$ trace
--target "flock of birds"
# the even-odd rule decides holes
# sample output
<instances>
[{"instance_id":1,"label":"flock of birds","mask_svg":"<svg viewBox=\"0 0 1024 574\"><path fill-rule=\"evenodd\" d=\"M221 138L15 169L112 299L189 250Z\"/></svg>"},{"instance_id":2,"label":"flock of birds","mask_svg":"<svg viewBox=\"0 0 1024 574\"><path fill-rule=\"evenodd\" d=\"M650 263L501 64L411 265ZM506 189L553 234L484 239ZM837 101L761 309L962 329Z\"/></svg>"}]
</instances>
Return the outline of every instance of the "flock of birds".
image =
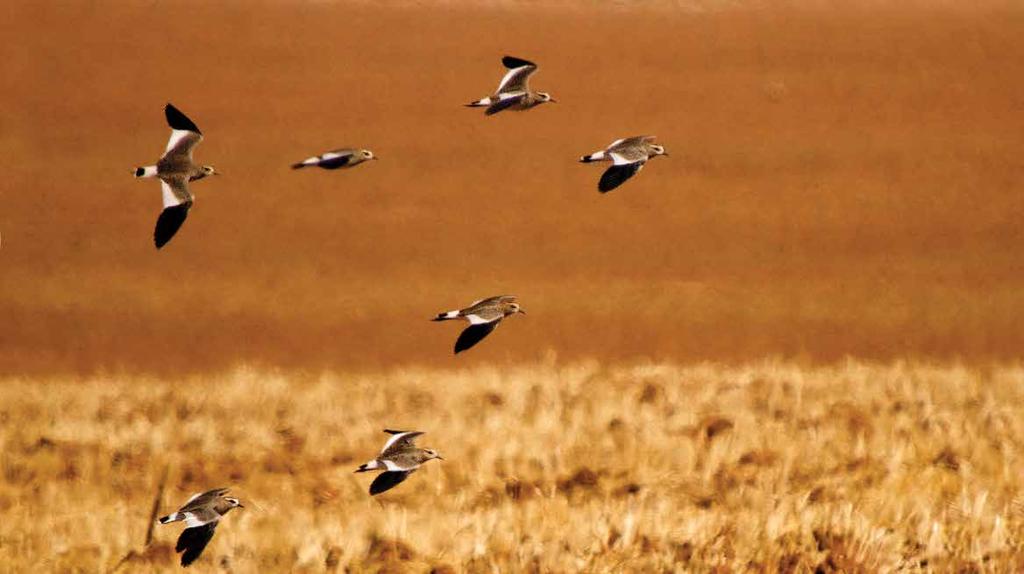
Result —
<instances>
[{"instance_id":1,"label":"flock of birds","mask_svg":"<svg viewBox=\"0 0 1024 574\"><path fill-rule=\"evenodd\" d=\"M137 178L158 178L161 182L164 208L158 219L154 233L155 246L160 250L178 232L194 202L194 197L189 188L189 183L213 175L219 175L213 167L194 163L193 150L203 139L202 131L187 116L171 104L166 104L165 114L172 133L163 155L155 165L135 168L134 173ZM649 159L661 155L668 155L663 146L654 143L654 136L636 136L616 140L604 149L582 157L579 162L612 161L611 165L601 177L598 188L603 193L613 190L638 173ZM507 71L494 94L465 105L469 107L486 107L485 115L491 115L508 110L527 110L542 104L556 101L549 93L530 90L529 79L537 69L537 65L529 61L506 55L502 61ZM371 150L343 148L323 153L292 165L293 169L316 166L325 169L351 168L364 162L377 159Z\"/></svg>"},{"instance_id":2,"label":"flock of birds","mask_svg":"<svg viewBox=\"0 0 1024 574\"><path fill-rule=\"evenodd\" d=\"M217 488L191 496L177 511L158 519L162 525L184 520L186 527L180 534L175 547L176 552L181 553L181 565L187 567L199 557L212 538L218 523L231 509L244 507L238 498L227 496L229 488ZM359 473L376 470L383 471L372 482L369 489L370 495L376 495L386 491L401 483L424 463L433 459L444 460L437 451L427 448L418 448L414 442L415 438L425 433L417 431L402 431L385 429L384 432L391 435L378 456L360 466L355 472Z\"/></svg>"},{"instance_id":3,"label":"flock of birds","mask_svg":"<svg viewBox=\"0 0 1024 574\"><path fill-rule=\"evenodd\" d=\"M218 173L213 167L193 162L193 151L204 137L195 123L169 102L165 108L165 115L172 132L164 154L155 165L135 168L136 178L158 178L161 182L163 206L154 230L154 241L158 250L166 245L181 228L194 202L194 197L189 188L189 183ZM210 541L221 518L234 508L244 508L238 499L227 495L228 489L218 488L192 496L178 511L158 519L162 525L183 520L186 526L177 542L176 551L182 553L181 564L186 567L198 558ZM369 494L377 495L397 486L427 461L442 458L434 449L416 447L415 439L424 433L417 431L384 430L391 435L377 457L359 467L355 472L382 471L369 486ZM604 149L581 157L580 162L610 161L612 165L602 175L597 188L603 193L613 190L638 173L650 158L667 154L664 147L654 143L654 136L637 136L616 140ZM529 79L537 69L536 63L506 55L501 62L508 69L494 94L465 105L472 107L486 107L485 115L491 115L508 110L527 110L556 100L548 93L530 90ZM525 313L514 295L502 295L476 301L465 308L439 313L433 321L462 320L468 323L453 346L456 354L471 348L492 332L506 316ZM353 167L376 158L371 150L343 148L323 153L293 164L292 169L315 167L330 170Z\"/></svg>"}]
</instances>

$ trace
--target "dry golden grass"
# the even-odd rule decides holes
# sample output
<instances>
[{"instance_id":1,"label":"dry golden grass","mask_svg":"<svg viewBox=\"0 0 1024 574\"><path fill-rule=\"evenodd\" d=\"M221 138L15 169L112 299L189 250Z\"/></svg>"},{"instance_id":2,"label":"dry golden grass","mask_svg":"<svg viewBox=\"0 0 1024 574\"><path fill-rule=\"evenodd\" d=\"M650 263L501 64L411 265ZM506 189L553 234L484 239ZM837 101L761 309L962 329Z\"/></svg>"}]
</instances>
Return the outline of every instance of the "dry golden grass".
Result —
<instances>
[{"instance_id":1,"label":"dry golden grass","mask_svg":"<svg viewBox=\"0 0 1024 574\"><path fill-rule=\"evenodd\" d=\"M1024 569L1024 449L1024 369L1018 366L975 368L956 365L843 363L816 367L770 361L741 365L616 365L549 361L529 366L451 370L411 368L373 375L293 375L249 369L188 379L97 377L85 380L9 378L0 384L0 565L14 571L108 571L133 549L137 554L121 567L134 572L162 571L173 565L171 545L180 527L160 526L151 548L141 549L150 503L164 467L170 472L161 510L167 510L196 490L230 484L250 507L230 514L194 571L413 572L812 571L870 572L919 569L1006 572ZM439 448L448 461L430 463L399 488L374 500L365 493L370 478L350 472L380 446L384 426L427 430L422 444Z\"/></svg>"}]
</instances>

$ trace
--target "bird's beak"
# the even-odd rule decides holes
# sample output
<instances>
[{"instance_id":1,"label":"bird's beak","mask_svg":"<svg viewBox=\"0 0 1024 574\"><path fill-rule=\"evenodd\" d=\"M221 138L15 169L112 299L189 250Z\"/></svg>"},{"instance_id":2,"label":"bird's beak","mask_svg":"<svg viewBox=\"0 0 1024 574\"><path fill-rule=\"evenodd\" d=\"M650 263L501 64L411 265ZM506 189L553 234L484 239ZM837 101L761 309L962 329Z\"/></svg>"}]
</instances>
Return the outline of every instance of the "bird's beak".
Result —
<instances>
[{"instance_id":1,"label":"bird's beak","mask_svg":"<svg viewBox=\"0 0 1024 574\"><path fill-rule=\"evenodd\" d=\"M552 103L559 103L558 100L554 99L555 98L550 98L549 102L550 101Z\"/></svg>"},{"instance_id":2,"label":"bird's beak","mask_svg":"<svg viewBox=\"0 0 1024 574\"><path fill-rule=\"evenodd\" d=\"M526 314L525 310L521 309L520 308L518 312L521 314L526 315Z\"/></svg>"},{"instance_id":3,"label":"bird's beak","mask_svg":"<svg viewBox=\"0 0 1024 574\"><path fill-rule=\"evenodd\" d=\"M662 155L666 157L670 157L670 154L668 152L664 152Z\"/></svg>"},{"instance_id":4,"label":"bird's beak","mask_svg":"<svg viewBox=\"0 0 1024 574\"><path fill-rule=\"evenodd\" d=\"M439 460L446 460L441 456L439 454L436 458Z\"/></svg>"},{"instance_id":5,"label":"bird's beak","mask_svg":"<svg viewBox=\"0 0 1024 574\"><path fill-rule=\"evenodd\" d=\"M239 503L238 506L238 508L243 508L244 510L245 506L243 504Z\"/></svg>"}]
</instances>

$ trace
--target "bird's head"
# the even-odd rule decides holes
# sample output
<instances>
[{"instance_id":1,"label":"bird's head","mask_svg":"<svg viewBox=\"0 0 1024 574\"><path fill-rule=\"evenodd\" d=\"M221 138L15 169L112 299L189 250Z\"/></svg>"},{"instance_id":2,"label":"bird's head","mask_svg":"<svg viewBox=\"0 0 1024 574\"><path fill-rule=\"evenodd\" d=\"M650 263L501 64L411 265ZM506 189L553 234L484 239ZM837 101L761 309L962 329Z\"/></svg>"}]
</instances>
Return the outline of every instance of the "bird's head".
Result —
<instances>
[{"instance_id":1,"label":"bird's head","mask_svg":"<svg viewBox=\"0 0 1024 574\"><path fill-rule=\"evenodd\" d=\"M190 177L190 181L194 181L200 179L213 175L222 175L218 172L217 172L213 166L205 165L200 167L198 171L194 173L195 174Z\"/></svg>"},{"instance_id":2,"label":"bird's head","mask_svg":"<svg viewBox=\"0 0 1024 574\"><path fill-rule=\"evenodd\" d=\"M364 160L374 160L379 159L373 153L372 151L363 149L365 150L360 150L360 154Z\"/></svg>"},{"instance_id":3,"label":"bird's head","mask_svg":"<svg viewBox=\"0 0 1024 574\"><path fill-rule=\"evenodd\" d=\"M425 448L423 451L425 457L424 461L433 459L444 460L444 459L436 450Z\"/></svg>"},{"instance_id":4,"label":"bird's head","mask_svg":"<svg viewBox=\"0 0 1024 574\"><path fill-rule=\"evenodd\" d=\"M526 313L522 308L519 303L512 302L514 303L509 303L505 311L505 316L516 314L521 314L525 315Z\"/></svg>"},{"instance_id":5,"label":"bird's head","mask_svg":"<svg viewBox=\"0 0 1024 574\"><path fill-rule=\"evenodd\" d=\"M549 93L543 92L538 92L537 94L541 102L548 103L548 102L553 103L558 103Z\"/></svg>"},{"instance_id":6,"label":"bird's head","mask_svg":"<svg viewBox=\"0 0 1024 574\"><path fill-rule=\"evenodd\" d=\"M224 501L229 505L225 511L229 510L233 508L246 508L241 503L239 499L232 497L224 497Z\"/></svg>"},{"instance_id":7,"label":"bird's head","mask_svg":"<svg viewBox=\"0 0 1024 574\"><path fill-rule=\"evenodd\" d=\"M669 155L666 150L664 146L655 144L652 144L650 147L651 154L649 155L654 156L663 155L667 157Z\"/></svg>"}]
</instances>

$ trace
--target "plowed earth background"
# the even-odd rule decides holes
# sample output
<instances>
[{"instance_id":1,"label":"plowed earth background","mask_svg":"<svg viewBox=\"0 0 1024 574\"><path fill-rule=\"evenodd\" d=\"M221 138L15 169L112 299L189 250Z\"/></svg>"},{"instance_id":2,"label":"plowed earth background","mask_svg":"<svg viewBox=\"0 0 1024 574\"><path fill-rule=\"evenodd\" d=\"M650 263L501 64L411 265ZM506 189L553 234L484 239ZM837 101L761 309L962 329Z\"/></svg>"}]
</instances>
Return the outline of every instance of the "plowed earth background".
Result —
<instances>
[{"instance_id":1,"label":"plowed earth background","mask_svg":"<svg viewBox=\"0 0 1024 574\"><path fill-rule=\"evenodd\" d=\"M893 8L866 3L629 5L300 3L46 4L7 4L0 149L6 162L0 213L0 366L14 372L91 372L100 369L177 373L252 363L305 368L372 368L393 364L451 365L456 326L428 323L434 313L498 293L517 293L530 316L508 322L461 363L532 360L553 352L561 358L723 360L779 355L829 361L843 356L1014 359L1024 344L1023 194L1024 10L1013 3L919 3ZM178 237L157 253L151 231L161 206L157 182L132 180L131 168L156 161L169 135L161 110L168 100L186 112L207 135L195 156L226 174L192 184L198 201ZM506 52L540 62L533 87L553 93L560 103L492 117L460 106L495 88ZM657 134L672 156L653 160L638 177L605 197L595 190L604 165L580 165L575 160L622 136ZM382 159L348 172L290 171L289 163L343 145L369 147Z\"/></svg>"}]
</instances>

